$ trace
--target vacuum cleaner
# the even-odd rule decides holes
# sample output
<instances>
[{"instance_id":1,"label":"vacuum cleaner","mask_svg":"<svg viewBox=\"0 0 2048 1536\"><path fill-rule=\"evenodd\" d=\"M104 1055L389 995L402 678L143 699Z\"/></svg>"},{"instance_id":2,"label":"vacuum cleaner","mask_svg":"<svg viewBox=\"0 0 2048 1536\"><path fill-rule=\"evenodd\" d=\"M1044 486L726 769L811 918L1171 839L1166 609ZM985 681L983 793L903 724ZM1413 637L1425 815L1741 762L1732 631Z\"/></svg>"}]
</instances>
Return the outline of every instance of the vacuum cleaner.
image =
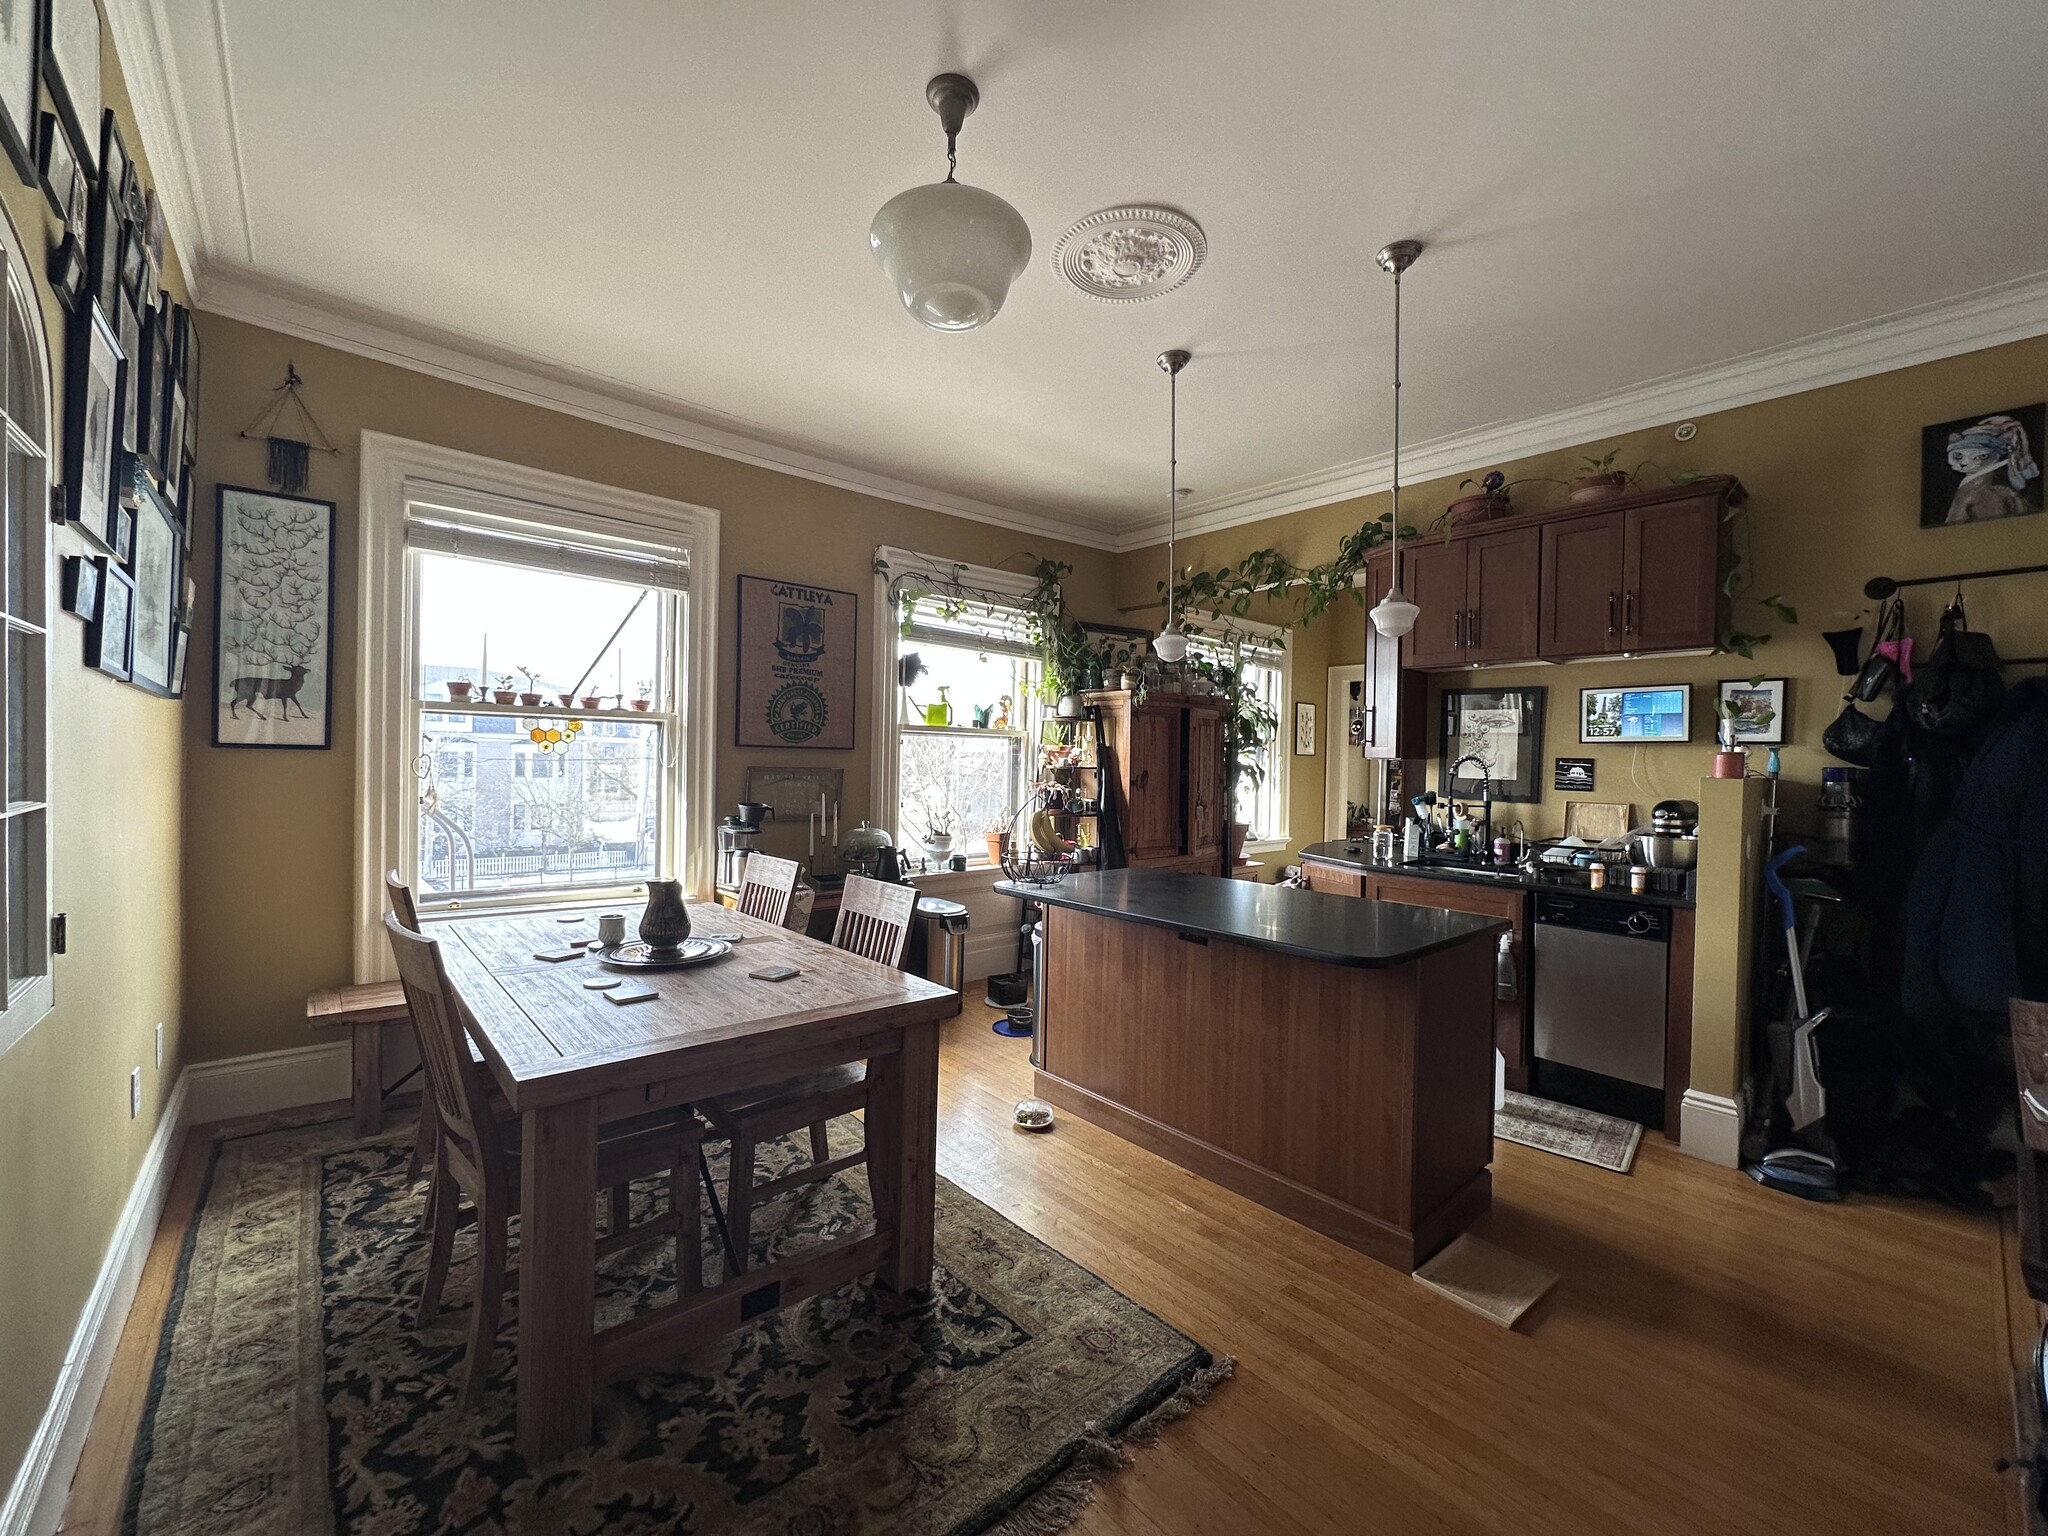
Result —
<instances>
[{"instance_id":1,"label":"vacuum cleaner","mask_svg":"<svg viewBox=\"0 0 2048 1536\"><path fill-rule=\"evenodd\" d=\"M1819 902L1841 900L1839 893L1821 881L1784 879L1783 868L1806 849L1795 844L1771 860L1765 872L1766 887L1781 916L1791 983L1788 1017L1773 1022L1768 1029L1772 1069L1772 1115L1783 1110L1792 1140L1765 1153L1745 1170L1762 1186L1810 1200L1833 1203L1842 1199L1841 1172L1836 1150L1822 1128L1827 1109L1826 1091L1820 1077L1815 1031L1830 1016L1829 1008L1811 1011L1805 980L1805 967L1819 923ZM1810 899L1813 914L1802 941L1799 905L1801 895Z\"/></svg>"}]
</instances>

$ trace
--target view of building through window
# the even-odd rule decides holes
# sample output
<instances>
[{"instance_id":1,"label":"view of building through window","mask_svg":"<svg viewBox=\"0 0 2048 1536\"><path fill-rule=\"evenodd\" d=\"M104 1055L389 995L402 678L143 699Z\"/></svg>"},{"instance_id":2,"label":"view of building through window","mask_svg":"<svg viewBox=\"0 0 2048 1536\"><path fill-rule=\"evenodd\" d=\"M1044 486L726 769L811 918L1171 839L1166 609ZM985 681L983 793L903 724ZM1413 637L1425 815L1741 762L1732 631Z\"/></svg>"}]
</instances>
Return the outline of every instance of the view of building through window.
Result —
<instances>
[{"instance_id":1,"label":"view of building through window","mask_svg":"<svg viewBox=\"0 0 2048 1536\"><path fill-rule=\"evenodd\" d=\"M669 819L667 761L676 726L673 686L664 659L681 599L673 592L424 551L418 560L418 890L425 901L474 893L628 885L656 876ZM473 707L451 699L448 683L468 681L486 701ZM515 695L508 707L488 701L497 692Z\"/></svg>"},{"instance_id":2,"label":"view of building through window","mask_svg":"<svg viewBox=\"0 0 2048 1536\"><path fill-rule=\"evenodd\" d=\"M947 616L928 601L919 603L911 633L898 638L898 659L916 658L914 679L899 691L898 810L894 835L915 855L931 857L933 846L946 846L978 865L987 861L986 833L1007 829L1029 784L1030 750L1040 713L1034 694L1036 668L1017 617L1002 613Z\"/></svg>"}]
</instances>

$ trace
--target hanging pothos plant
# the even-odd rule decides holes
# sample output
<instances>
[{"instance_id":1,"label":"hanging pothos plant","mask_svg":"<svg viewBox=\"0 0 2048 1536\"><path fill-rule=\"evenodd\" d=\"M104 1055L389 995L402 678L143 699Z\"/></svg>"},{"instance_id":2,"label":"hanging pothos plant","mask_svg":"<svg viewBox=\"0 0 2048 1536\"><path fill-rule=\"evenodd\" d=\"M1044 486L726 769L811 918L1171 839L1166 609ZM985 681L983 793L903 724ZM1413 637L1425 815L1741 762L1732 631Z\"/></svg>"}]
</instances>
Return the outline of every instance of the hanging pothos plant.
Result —
<instances>
[{"instance_id":1,"label":"hanging pothos plant","mask_svg":"<svg viewBox=\"0 0 2048 1536\"><path fill-rule=\"evenodd\" d=\"M928 600L930 608L942 619L957 619L978 609L987 616L1022 611L1027 638L1039 653L1040 667L1035 686L1041 696L1051 700L1080 689L1093 650L1080 625L1067 614L1061 583L1073 568L1068 564L1027 554L1021 558L1032 559L1031 588L1024 594L976 587L970 579L971 566L955 563L947 577L935 581L928 571L893 572L885 558L876 557L873 568L884 580L900 634L909 634L919 602Z\"/></svg>"}]
</instances>

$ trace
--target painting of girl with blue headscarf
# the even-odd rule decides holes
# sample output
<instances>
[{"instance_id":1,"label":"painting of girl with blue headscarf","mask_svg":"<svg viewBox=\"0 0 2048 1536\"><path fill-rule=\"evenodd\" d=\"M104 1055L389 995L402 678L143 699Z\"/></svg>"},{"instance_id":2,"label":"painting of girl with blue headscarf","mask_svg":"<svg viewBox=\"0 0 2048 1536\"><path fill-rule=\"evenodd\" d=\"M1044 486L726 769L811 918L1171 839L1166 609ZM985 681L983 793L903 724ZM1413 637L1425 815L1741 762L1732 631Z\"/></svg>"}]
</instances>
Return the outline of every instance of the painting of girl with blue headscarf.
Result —
<instances>
[{"instance_id":1,"label":"painting of girl with blue headscarf","mask_svg":"<svg viewBox=\"0 0 2048 1536\"><path fill-rule=\"evenodd\" d=\"M2044 508L2042 475L2036 456L2041 444L2048 406L2036 405L1930 426L1923 430L1921 526L1932 527L1987 521L2041 512Z\"/></svg>"}]
</instances>

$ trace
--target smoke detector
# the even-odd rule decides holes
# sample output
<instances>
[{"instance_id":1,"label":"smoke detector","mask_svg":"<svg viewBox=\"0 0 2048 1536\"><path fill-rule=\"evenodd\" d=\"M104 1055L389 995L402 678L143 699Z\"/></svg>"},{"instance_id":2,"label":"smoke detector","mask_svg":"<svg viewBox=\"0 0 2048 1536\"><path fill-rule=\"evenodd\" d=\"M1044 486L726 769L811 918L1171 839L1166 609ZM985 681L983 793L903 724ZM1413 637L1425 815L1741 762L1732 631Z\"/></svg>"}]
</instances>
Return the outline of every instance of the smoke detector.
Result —
<instances>
[{"instance_id":1,"label":"smoke detector","mask_svg":"<svg viewBox=\"0 0 2048 1536\"><path fill-rule=\"evenodd\" d=\"M1200 227L1182 213L1161 207L1135 206L1101 210L1075 223L1056 241L1051 258L1055 270L1082 293L1108 303L1136 303L1159 297L1183 285L1200 266L1206 254L1206 239Z\"/></svg>"}]
</instances>

